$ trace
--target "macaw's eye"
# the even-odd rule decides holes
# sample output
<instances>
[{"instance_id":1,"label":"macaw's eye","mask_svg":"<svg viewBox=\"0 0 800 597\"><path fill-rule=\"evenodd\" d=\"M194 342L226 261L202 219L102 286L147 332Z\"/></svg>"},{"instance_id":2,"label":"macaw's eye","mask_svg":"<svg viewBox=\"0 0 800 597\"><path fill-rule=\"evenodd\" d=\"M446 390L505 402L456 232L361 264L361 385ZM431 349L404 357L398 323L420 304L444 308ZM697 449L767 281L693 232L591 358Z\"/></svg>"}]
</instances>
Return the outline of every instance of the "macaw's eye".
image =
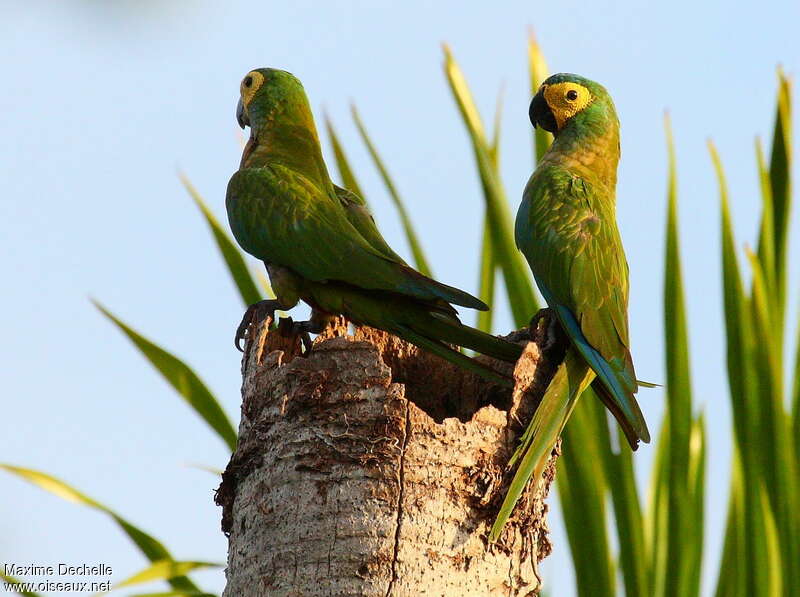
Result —
<instances>
[{"instance_id":1,"label":"macaw's eye","mask_svg":"<svg viewBox=\"0 0 800 597\"><path fill-rule=\"evenodd\" d=\"M244 86L248 88L252 86L253 80L252 76L246 76L243 82Z\"/></svg>"},{"instance_id":2,"label":"macaw's eye","mask_svg":"<svg viewBox=\"0 0 800 597\"><path fill-rule=\"evenodd\" d=\"M576 100L578 97L578 93L577 91L573 89L574 90L569 90L566 95L567 100L572 101Z\"/></svg>"}]
</instances>

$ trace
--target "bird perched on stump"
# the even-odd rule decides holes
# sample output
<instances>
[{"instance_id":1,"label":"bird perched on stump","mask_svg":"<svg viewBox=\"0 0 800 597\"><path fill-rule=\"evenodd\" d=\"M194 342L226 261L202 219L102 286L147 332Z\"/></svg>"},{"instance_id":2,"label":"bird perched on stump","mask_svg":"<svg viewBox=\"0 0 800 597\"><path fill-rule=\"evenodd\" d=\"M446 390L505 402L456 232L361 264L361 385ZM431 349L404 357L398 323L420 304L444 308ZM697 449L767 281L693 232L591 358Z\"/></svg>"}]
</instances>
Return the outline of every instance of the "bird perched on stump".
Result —
<instances>
[{"instance_id":1,"label":"bird perched on stump","mask_svg":"<svg viewBox=\"0 0 800 597\"><path fill-rule=\"evenodd\" d=\"M293 323L293 332L301 336L309 347L308 333L320 333L334 315L342 314L355 324L364 324L390 332L445 359L499 383L510 385L510 380L450 346L460 346L512 363L520 356L522 347L460 323L452 304L483 310L489 309L482 301L459 289L438 282L414 270L390 248L381 235L362 198L332 183L324 161L313 117L302 83L290 73L263 67L249 72L241 82L237 119L242 128L249 126L251 133L242 155L240 167L228 184L226 204L231 231L242 248L265 263L276 298L250 305L236 334L236 346L240 344L254 318L290 308L302 300L313 308L309 321Z\"/></svg>"},{"instance_id":2,"label":"bird perched on stump","mask_svg":"<svg viewBox=\"0 0 800 597\"><path fill-rule=\"evenodd\" d=\"M529 478L538 479L554 445L579 396L590 385L615 417L634 451L640 441L650 442L650 434L634 395L640 385L653 385L637 381L631 356L627 314L629 286L628 267L615 218L615 193L620 152L619 122L611 97L603 86L578 75L561 73L546 79L531 101L529 115L532 124L553 133L555 139L527 183L517 215L515 229L516 244L526 258L548 307L569 340L568 350L510 464L520 463L490 537L495 540Z\"/></svg>"}]
</instances>

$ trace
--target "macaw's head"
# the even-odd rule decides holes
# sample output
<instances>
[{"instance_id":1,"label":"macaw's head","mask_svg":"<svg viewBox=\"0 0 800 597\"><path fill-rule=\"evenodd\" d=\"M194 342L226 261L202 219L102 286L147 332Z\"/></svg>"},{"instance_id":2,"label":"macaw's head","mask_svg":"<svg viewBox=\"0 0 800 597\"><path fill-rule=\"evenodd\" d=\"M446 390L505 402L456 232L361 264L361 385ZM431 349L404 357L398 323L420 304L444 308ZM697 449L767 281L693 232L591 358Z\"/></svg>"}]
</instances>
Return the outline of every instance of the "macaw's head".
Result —
<instances>
[{"instance_id":1,"label":"macaw's head","mask_svg":"<svg viewBox=\"0 0 800 597\"><path fill-rule=\"evenodd\" d=\"M596 127L618 122L612 100L604 87L597 83L578 75L566 73L560 73L551 76L543 82L531 102L529 109L529 117L534 127L538 126L556 135L572 124L584 124Z\"/></svg>"},{"instance_id":2,"label":"macaw's head","mask_svg":"<svg viewBox=\"0 0 800 597\"><path fill-rule=\"evenodd\" d=\"M240 85L240 97L236 113L237 121L242 128L249 126L251 130L250 137L244 149L240 167L259 167L270 161L280 161L315 177L327 176L311 109L303 86L295 76L285 71L268 68L251 70L244 77Z\"/></svg>"},{"instance_id":3,"label":"macaw's head","mask_svg":"<svg viewBox=\"0 0 800 597\"><path fill-rule=\"evenodd\" d=\"M237 121L241 127L250 126L254 132L279 125L314 126L311 112L305 92L299 80L290 73L280 70L268 68L261 68L247 72L240 85L240 98L236 113Z\"/></svg>"}]
</instances>

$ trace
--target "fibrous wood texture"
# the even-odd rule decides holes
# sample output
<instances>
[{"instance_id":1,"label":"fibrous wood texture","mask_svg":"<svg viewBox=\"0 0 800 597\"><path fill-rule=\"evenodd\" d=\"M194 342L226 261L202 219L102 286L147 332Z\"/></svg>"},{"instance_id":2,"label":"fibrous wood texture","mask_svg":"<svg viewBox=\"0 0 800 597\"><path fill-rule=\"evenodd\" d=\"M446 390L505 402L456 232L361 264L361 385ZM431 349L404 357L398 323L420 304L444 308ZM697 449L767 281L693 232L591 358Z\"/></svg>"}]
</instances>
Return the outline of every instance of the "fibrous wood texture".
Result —
<instances>
[{"instance_id":1,"label":"fibrous wood texture","mask_svg":"<svg viewBox=\"0 0 800 597\"><path fill-rule=\"evenodd\" d=\"M515 391L492 385L386 333L362 327L351 333L342 321L317 339L309 356L298 356L299 346L262 326L247 347L243 362L243 401L238 446L225 472L216 500L223 508L223 530L230 537L225 597L274 596L498 596L535 595L540 585L536 564L549 553L545 499L554 473L555 453L542 479L527 490L498 545L487 547L486 538L511 476L505 465L553 373L550 360L541 356L537 337L529 343L514 371ZM511 366L488 360L495 368L511 373ZM530 340L526 331L511 338L523 342Z\"/></svg>"}]
</instances>

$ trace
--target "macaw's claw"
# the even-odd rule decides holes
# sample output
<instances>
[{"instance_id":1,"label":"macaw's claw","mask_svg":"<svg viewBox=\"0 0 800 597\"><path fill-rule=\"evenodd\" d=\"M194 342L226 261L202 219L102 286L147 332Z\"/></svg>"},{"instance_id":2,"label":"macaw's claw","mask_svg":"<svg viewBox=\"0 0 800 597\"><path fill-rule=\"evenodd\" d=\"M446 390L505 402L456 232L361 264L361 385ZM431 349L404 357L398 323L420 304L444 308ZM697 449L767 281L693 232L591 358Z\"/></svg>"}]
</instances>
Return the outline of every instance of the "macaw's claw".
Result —
<instances>
[{"instance_id":1,"label":"macaw's claw","mask_svg":"<svg viewBox=\"0 0 800 597\"><path fill-rule=\"evenodd\" d=\"M278 301L273 299L269 299L260 301L249 306L245 312L235 334L235 346L240 352L244 352L244 348L241 343L248 340L251 335L251 326L257 322L268 317L274 318L274 311L280 308Z\"/></svg>"},{"instance_id":2,"label":"macaw's claw","mask_svg":"<svg viewBox=\"0 0 800 597\"><path fill-rule=\"evenodd\" d=\"M531 329L531 333L535 333L538 327L539 322L546 317L549 318L554 315L551 309L548 307L540 309L534 314L529 323L529 328Z\"/></svg>"},{"instance_id":3,"label":"macaw's claw","mask_svg":"<svg viewBox=\"0 0 800 597\"><path fill-rule=\"evenodd\" d=\"M553 349L561 339L559 325L555 312L550 308L542 308L531 319L529 325L531 337L534 338L537 336L539 324L545 319L545 336L544 342L541 347L542 351L546 353Z\"/></svg>"}]
</instances>

